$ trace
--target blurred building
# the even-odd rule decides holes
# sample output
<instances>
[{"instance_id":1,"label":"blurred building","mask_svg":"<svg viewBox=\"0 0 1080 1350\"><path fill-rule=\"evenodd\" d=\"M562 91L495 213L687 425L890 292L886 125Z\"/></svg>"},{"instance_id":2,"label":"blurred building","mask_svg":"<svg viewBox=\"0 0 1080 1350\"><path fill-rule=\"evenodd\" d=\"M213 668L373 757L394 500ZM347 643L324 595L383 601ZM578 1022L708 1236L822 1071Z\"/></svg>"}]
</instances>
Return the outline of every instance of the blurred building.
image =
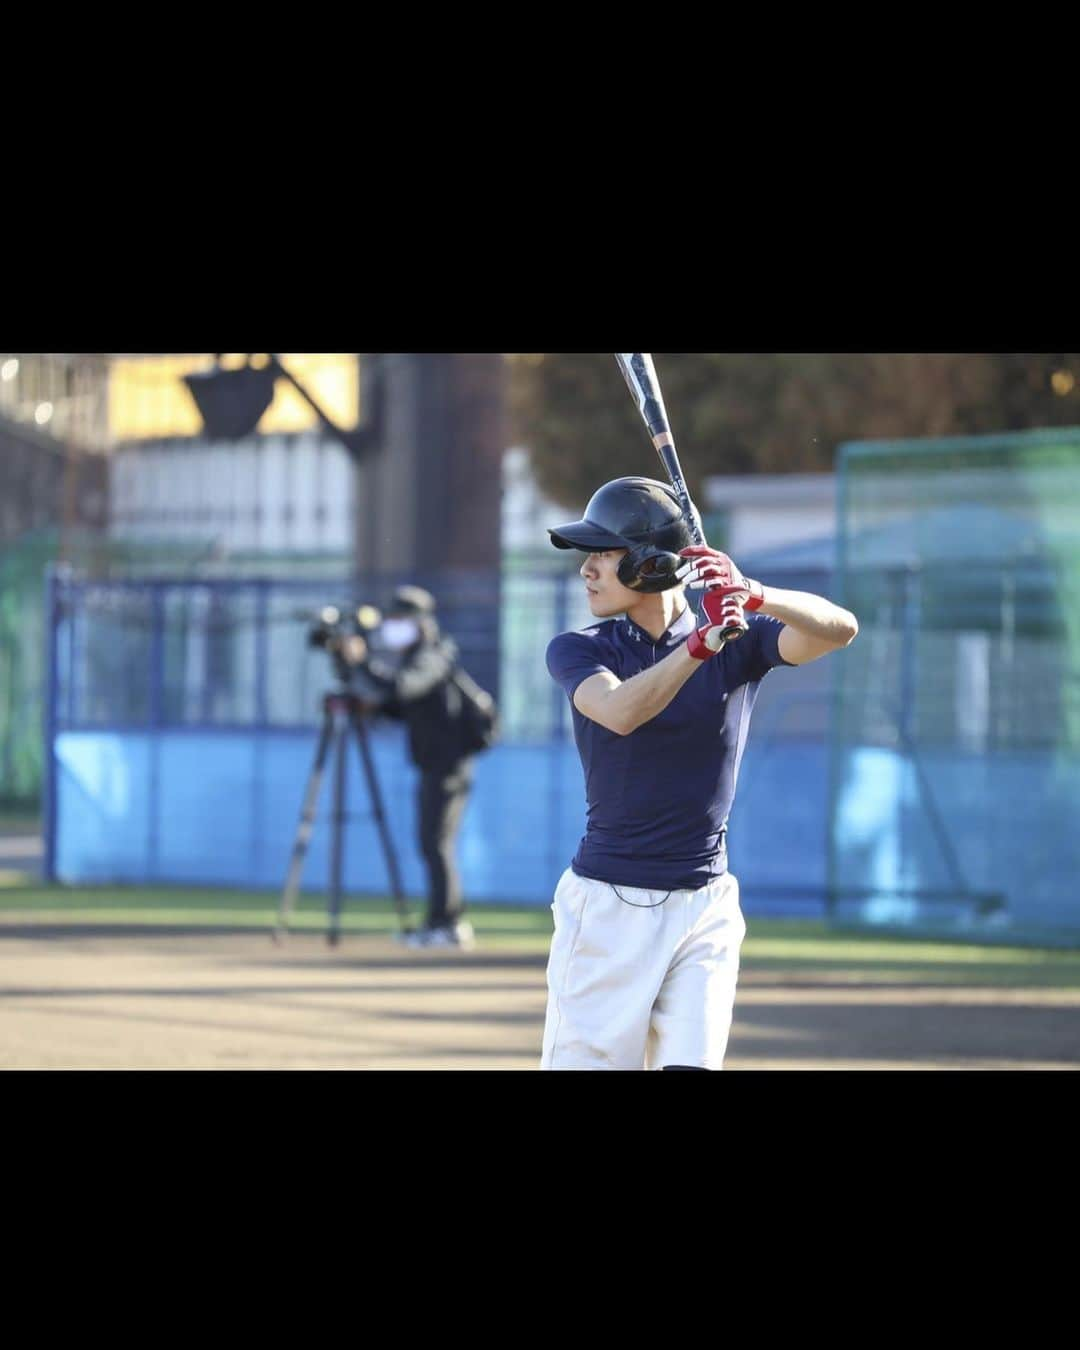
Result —
<instances>
[{"instance_id":1,"label":"blurred building","mask_svg":"<svg viewBox=\"0 0 1080 1350\"><path fill-rule=\"evenodd\" d=\"M52 530L60 537L71 531L101 531L106 527L108 507L108 465L104 456L102 360L74 355L30 355L0 354L0 540L7 548L30 535L40 536Z\"/></svg>"},{"instance_id":2,"label":"blurred building","mask_svg":"<svg viewBox=\"0 0 1080 1350\"><path fill-rule=\"evenodd\" d=\"M116 540L180 544L195 555L228 559L320 558L348 569L356 542L357 489L355 467L345 446L321 425L315 412L290 385L276 381L271 404L248 434L229 438L208 434L184 377L219 368L209 355L113 355L109 365L108 422L112 445L110 533ZM355 354L289 355L281 358L339 428L354 432L361 418L359 359ZM247 358L225 356L220 363L221 371L241 370ZM265 368L268 358L252 358L254 368Z\"/></svg>"},{"instance_id":3,"label":"blurred building","mask_svg":"<svg viewBox=\"0 0 1080 1350\"><path fill-rule=\"evenodd\" d=\"M730 551L735 559L797 548L831 564L836 528L836 476L832 473L797 474L713 475L705 478L699 507L709 542ZM502 546L504 559L542 564L560 560L550 547L546 526L569 517L574 512L543 494L531 468L529 450L518 445L507 450L503 460Z\"/></svg>"},{"instance_id":4,"label":"blurred building","mask_svg":"<svg viewBox=\"0 0 1080 1350\"><path fill-rule=\"evenodd\" d=\"M104 451L108 444L106 401L107 357L101 354L28 354L0 353L0 415L12 423L38 428L43 434L61 443L71 443L86 451Z\"/></svg>"},{"instance_id":5,"label":"blurred building","mask_svg":"<svg viewBox=\"0 0 1080 1350\"><path fill-rule=\"evenodd\" d=\"M823 557L830 558L836 531L836 478L834 473L800 474L713 475L705 478L702 511L711 543L715 537L735 559L800 546L818 546Z\"/></svg>"},{"instance_id":6,"label":"blurred building","mask_svg":"<svg viewBox=\"0 0 1080 1350\"><path fill-rule=\"evenodd\" d=\"M245 435L212 435L184 377L267 367L268 355L120 354L0 354L0 430L13 447L4 455L3 535L9 538L50 522L79 521L107 530L113 540L179 544L216 557L305 555L334 559L363 574L499 568L501 467L505 446L503 357L486 353L283 354L279 361L293 379L276 378L270 403ZM80 487L80 474L97 487Z\"/></svg>"},{"instance_id":7,"label":"blurred building","mask_svg":"<svg viewBox=\"0 0 1080 1350\"><path fill-rule=\"evenodd\" d=\"M565 520L573 513L543 493L533 473L529 450L520 446L512 446L504 453L502 464L501 550L504 561L539 563L559 562L559 554L550 544L547 527Z\"/></svg>"},{"instance_id":8,"label":"blurred building","mask_svg":"<svg viewBox=\"0 0 1080 1350\"><path fill-rule=\"evenodd\" d=\"M29 804L36 800L41 780L45 631L43 573L48 563L85 557L105 542L108 513L108 461L105 454L103 358L73 354L0 354L0 800Z\"/></svg>"}]
</instances>

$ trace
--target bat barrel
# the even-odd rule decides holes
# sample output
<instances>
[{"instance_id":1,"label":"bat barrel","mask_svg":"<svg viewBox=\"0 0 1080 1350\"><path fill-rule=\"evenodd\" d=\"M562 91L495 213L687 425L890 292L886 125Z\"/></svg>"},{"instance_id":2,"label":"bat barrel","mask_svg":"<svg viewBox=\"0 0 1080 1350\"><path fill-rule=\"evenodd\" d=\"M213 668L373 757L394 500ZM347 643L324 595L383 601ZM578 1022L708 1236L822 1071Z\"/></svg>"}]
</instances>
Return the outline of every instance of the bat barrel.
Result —
<instances>
[{"instance_id":1,"label":"bat barrel","mask_svg":"<svg viewBox=\"0 0 1080 1350\"><path fill-rule=\"evenodd\" d=\"M678 499L696 544L702 545L706 542L697 521L697 516L695 512L683 477L677 452L669 433L666 444L657 446L658 453Z\"/></svg>"}]
</instances>

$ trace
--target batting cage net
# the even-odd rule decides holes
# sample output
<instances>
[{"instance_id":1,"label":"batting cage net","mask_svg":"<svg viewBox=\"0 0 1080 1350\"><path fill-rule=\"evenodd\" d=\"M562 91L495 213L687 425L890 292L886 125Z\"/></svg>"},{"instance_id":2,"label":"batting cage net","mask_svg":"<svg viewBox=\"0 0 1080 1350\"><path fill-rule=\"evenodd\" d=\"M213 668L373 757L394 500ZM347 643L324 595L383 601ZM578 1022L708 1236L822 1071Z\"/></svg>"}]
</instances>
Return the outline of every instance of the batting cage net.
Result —
<instances>
[{"instance_id":1,"label":"batting cage net","mask_svg":"<svg viewBox=\"0 0 1080 1350\"><path fill-rule=\"evenodd\" d=\"M860 637L832 666L828 884L829 913L839 923L1075 943L1080 940L1080 522L1080 429L924 441L849 443L839 449L837 599L858 616Z\"/></svg>"}]
</instances>

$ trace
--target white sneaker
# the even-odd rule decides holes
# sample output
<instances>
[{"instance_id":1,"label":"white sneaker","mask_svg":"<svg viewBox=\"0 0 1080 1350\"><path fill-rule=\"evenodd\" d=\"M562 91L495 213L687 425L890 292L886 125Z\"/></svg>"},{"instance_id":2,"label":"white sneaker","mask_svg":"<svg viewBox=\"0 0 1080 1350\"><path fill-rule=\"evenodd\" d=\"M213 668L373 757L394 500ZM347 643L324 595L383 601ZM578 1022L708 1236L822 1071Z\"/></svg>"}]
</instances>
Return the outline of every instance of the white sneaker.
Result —
<instances>
[{"instance_id":1,"label":"white sneaker","mask_svg":"<svg viewBox=\"0 0 1080 1350\"><path fill-rule=\"evenodd\" d=\"M471 923L465 920L460 920L453 924L430 927L424 926L405 933L402 940L407 947L414 948L451 947L462 949L472 949L475 945L475 935Z\"/></svg>"},{"instance_id":2,"label":"white sneaker","mask_svg":"<svg viewBox=\"0 0 1080 1350\"><path fill-rule=\"evenodd\" d=\"M452 926L453 944L465 950L474 948L476 944L475 934L471 923L466 920L459 920Z\"/></svg>"}]
</instances>

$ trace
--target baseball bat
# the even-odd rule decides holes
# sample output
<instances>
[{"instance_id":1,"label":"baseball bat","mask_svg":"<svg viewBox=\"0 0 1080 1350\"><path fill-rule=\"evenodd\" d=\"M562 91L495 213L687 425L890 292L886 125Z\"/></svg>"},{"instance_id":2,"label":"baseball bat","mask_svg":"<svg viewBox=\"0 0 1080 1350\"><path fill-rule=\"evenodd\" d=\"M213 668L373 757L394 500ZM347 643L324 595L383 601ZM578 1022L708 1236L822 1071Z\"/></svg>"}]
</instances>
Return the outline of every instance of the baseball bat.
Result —
<instances>
[{"instance_id":1,"label":"baseball bat","mask_svg":"<svg viewBox=\"0 0 1080 1350\"><path fill-rule=\"evenodd\" d=\"M614 356L624 377L675 492L695 543L702 546L706 543L686 485L651 353L621 353ZM721 631L722 640L727 641L741 636L743 629L732 626Z\"/></svg>"}]
</instances>

